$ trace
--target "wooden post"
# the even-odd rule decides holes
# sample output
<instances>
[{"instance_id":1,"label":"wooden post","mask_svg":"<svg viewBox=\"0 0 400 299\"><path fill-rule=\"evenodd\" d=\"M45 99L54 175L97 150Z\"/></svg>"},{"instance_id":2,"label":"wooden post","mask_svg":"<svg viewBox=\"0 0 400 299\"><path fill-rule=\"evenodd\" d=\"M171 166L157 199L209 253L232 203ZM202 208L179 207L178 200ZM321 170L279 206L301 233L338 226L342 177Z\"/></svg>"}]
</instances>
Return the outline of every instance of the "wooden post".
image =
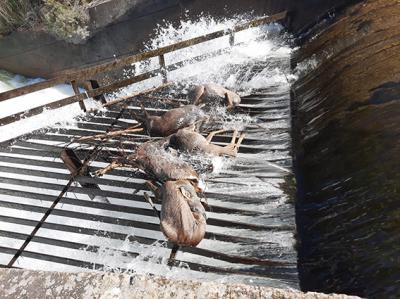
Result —
<instances>
[{"instance_id":1,"label":"wooden post","mask_svg":"<svg viewBox=\"0 0 400 299\"><path fill-rule=\"evenodd\" d=\"M233 30L229 35L229 42L230 46L234 46L235 40L235 36Z\"/></svg>"},{"instance_id":2,"label":"wooden post","mask_svg":"<svg viewBox=\"0 0 400 299\"><path fill-rule=\"evenodd\" d=\"M167 73L165 62L165 58L163 54L159 56L159 61L161 72L163 78L163 82L164 84L168 82Z\"/></svg>"},{"instance_id":3,"label":"wooden post","mask_svg":"<svg viewBox=\"0 0 400 299\"><path fill-rule=\"evenodd\" d=\"M76 95L80 94L79 88L76 81L74 80L72 80L71 83L73 89ZM85 112L86 112L86 108L84 103L83 100L80 100L79 103L80 108Z\"/></svg>"},{"instance_id":4,"label":"wooden post","mask_svg":"<svg viewBox=\"0 0 400 299\"><path fill-rule=\"evenodd\" d=\"M61 152L61 153L60 157L73 177L83 176L88 177L92 177L87 166L85 168L81 161L72 149L66 148ZM81 182L80 185L85 188L101 190L99 186L97 184L93 183L87 183ZM93 200L96 196L92 194L88 194L89 198ZM105 202L109 203L108 199L106 198L102 198ZM81 170L79 173L79 169Z\"/></svg>"},{"instance_id":5,"label":"wooden post","mask_svg":"<svg viewBox=\"0 0 400 299\"><path fill-rule=\"evenodd\" d=\"M91 90L99 88L100 86L97 80L89 80L89 85L91 89ZM101 95L94 96L93 98L98 101L99 101L103 104L105 104L107 102L105 98L104 94L99 94Z\"/></svg>"}]
</instances>

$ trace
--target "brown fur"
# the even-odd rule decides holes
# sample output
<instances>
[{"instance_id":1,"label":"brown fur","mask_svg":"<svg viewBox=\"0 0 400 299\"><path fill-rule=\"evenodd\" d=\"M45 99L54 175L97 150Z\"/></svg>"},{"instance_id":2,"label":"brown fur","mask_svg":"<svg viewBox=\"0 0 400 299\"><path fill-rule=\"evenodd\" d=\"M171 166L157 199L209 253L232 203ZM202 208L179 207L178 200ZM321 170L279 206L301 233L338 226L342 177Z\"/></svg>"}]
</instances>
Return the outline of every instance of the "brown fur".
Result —
<instances>
[{"instance_id":1,"label":"brown fur","mask_svg":"<svg viewBox=\"0 0 400 299\"><path fill-rule=\"evenodd\" d=\"M180 159L173 150L166 149L169 143L169 138L165 138L157 141L148 141L138 146L135 153L124 158L117 159L104 168L96 171L96 175L100 176L105 174L113 169L121 167L126 167L139 168L148 174L151 178L162 182L170 180L186 180L191 182L199 192L203 192L203 185L198 174L190 164Z\"/></svg>"},{"instance_id":2,"label":"brown fur","mask_svg":"<svg viewBox=\"0 0 400 299\"><path fill-rule=\"evenodd\" d=\"M238 142L235 144L237 134L236 130L233 134L232 139L230 144L226 146L219 146L211 143L211 139L215 134L222 131L213 132L206 138L198 132L195 132L193 127L181 129L178 132L171 136L170 141L171 145L175 147L180 150L190 152L199 152L214 155L225 155L229 156L236 157L238 152L239 147L244 137L244 134L241 135Z\"/></svg>"},{"instance_id":3,"label":"brown fur","mask_svg":"<svg viewBox=\"0 0 400 299\"><path fill-rule=\"evenodd\" d=\"M203 121L206 121L208 117L205 114L200 108L194 105L189 105L169 110L160 116L152 116L148 114L146 110L142 107L143 112L144 110L145 119L144 123L146 127L148 133L152 136L168 136L174 133L180 129Z\"/></svg>"},{"instance_id":4,"label":"brown fur","mask_svg":"<svg viewBox=\"0 0 400 299\"><path fill-rule=\"evenodd\" d=\"M208 103L217 99L225 100L226 104L229 109L234 107L240 104L241 100L240 96L236 93L229 90L220 85L213 83L199 85L195 87L191 96L191 100L195 105L199 105L204 103Z\"/></svg>"},{"instance_id":5,"label":"brown fur","mask_svg":"<svg viewBox=\"0 0 400 299\"><path fill-rule=\"evenodd\" d=\"M206 222L205 211L192 185L187 181L167 181L161 188L162 201L161 220L161 230L170 242L182 246L197 246L204 237L206 228Z\"/></svg>"}]
</instances>

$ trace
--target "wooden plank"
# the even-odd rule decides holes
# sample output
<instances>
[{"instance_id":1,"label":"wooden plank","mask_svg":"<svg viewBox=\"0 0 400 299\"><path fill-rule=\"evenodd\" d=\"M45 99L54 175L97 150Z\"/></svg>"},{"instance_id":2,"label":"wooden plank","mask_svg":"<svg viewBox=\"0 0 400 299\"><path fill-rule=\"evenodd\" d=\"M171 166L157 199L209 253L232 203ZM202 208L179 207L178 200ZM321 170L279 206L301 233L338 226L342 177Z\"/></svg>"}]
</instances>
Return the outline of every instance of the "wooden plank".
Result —
<instances>
[{"instance_id":1,"label":"wooden plank","mask_svg":"<svg viewBox=\"0 0 400 299\"><path fill-rule=\"evenodd\" d=\"M95 89L98 89L100 86L97 80L91 80L87 81L86 89L87 91ZM103 95L94 96L93 98L98 101L102 103L102 104L106 103L106 100L104 95L102 94Z\"/></svg>"},{"instance_id":2,"label":"wooden plank","mask_svg":"<svg viewBox=\"0 0 400 299\"><path fill-rule=\"evenodd\" d=\"M74 79L72 82L71 80L71 84L75 94L76 95L80 94L80 91L76 81ZM80 107L83 112L86 112L86 108L83 100L81 100L80 99L79 104Z\"/></svg>"},{"instance_id":3,"label":"wooden plank","mask_svg":"<svg viewBox=\"0 0 400 299\"><path fill-rule=\"evenodd\" d=\"M9 124L24 118L40 114L46 110L51 110L60 108L65 106L71 104L78 102L88 97L93 97L105 93L110 92L133 83L139 82L152 77L157 76L159 71L151 71L135 77L118 81L108 85L87 92L72 96L47 104L22 112L17 113L0 119L0 126Z\"/></svg>"},{"instance_id":4,"label":"wooden plank","mask_svg":"<svg viewBox=\"0 0 400 299\"><path fill-rule=\"evenodd\" d=\"M57 77L44 81L5 92L0 93L0 102L8 99L43 89L74 80L84 80L97 74L126 66L131 64L137 62L191 46L227 35L229 35L232 31L236 32L244 30L264 24L280 21L286 19L287 12L283 10L283 12L270 16L251 21L244 24L235 26L232 30L221 30L198 37L183 41L167 46L134 55L125 55L107 62L66 71L60 73Z\"/></svg>"},{"instance_id":5,"label":"wooden plank","mask_svg":"<svg viewBox=\"0 0 400 299\"><path fill-rule=\"evenodd\" d=\"M135 97L151 93L162 89L171 85L172 85L172 82L168 82L159 86L151 88L141 91L139 91L127 96L120 97L116 99L103 104L103 107L108 107L131 99Z\"/></svg>"},{"instance_id":6,"label":"wooden plank","mask_svg":"<svg viewBox=\"0 0 400 299\"><path fill-rule=\"evenodd\" d=\"M90 174L89 167L84 168L82 162L75 153L72 149L66 148L61 151L61 153L60 157L70 172L73 177L79 178L81 176L83 177L92 178L92 175ZM81 182L83 181L79 182L82 187L87 188L91 188L101 190L101 189L96 183L92 182ZM96 196L92 195L88 196L93 200ZM109 201L105 198L104 198L107 203ZM79 174L80 171L80 176L78 174Z\"/></svg>"},{"instance_id":7,"label":"wooden plank","mask_svg":"<svg viewBox=\"0 0 400 299\"><path fill-rule=\"evenodd\" d=\"M104 97L104 93L115 91L116 89L154 77L158 76L161 70L155 70L135 76L131 78L115 81L111 84L99 87L97 83L97 89L90 89L85 93L79 94L59 100L59 101L44 105L22 112L0 119L0 126L5 125L20 120L20 119L36 115L41 113L45 110L51 110L60 108L67 105L82 101L87 97L100 98L103 104L107 103ZM210 57L217 55L220 55L228 51L231 48L225 48L219 50L175 63L166 67L166 71L171 71L176 70L192 61L200 62L205 60Z\"/></svg>"},{"instance_id":8,"label":"wooden plank","mask_svg":"<svg viewBox=\"0 0 400 299\"><path fill-rule=\"evenodd\" d=\"M165 61L165 57L164 55L160 55L159 57L159 61L161 73L163 78L163 82L164 84L168 82L167 73L167 71Z\"/></svg>"}]
</instances>

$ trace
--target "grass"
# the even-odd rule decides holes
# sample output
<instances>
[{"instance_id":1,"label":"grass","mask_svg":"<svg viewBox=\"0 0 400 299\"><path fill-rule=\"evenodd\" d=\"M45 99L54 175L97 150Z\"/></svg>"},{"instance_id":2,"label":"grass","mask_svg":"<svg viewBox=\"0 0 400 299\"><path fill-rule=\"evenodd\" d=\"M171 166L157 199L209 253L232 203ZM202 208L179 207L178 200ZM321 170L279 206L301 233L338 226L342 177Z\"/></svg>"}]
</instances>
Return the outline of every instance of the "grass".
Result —
<instances>
[{"instance_id":1,"label":"grass","mask_svg":"<svg viewBox=\"0 0 400 299\"><path fill-rule=\"evenodd\" d=\"M0 34L6 34L14 30L21 28L26 28L37 22L36 5L39 1L21 0L2 0L0 3Z\"/></svg>"},{"instance_id":2,"label":"grass","mask_svg":"<svg viewBox=\"0 0 400 299\"><path fill-rule=\"evenodd\" d=\"M89 16L86 7L94 0L0 0L0 35L4 35L16 30L34 28L39 28L48 32L57 38L76 43L83 41L89 36L88 26L89 22Z\"/></svg>"},{"instance_id":3,"label":"grass","mask_svg":"<svg viewBox=\"0 0 400 299\"><path fill-rule=\"evenodd\" d=\"M43 22L48 31L58 38L66 40L74 43L78 43L81 41L86 39L89 35L88 27L89 17L87 10L84 9L88 2L84 0L43 0L43 6L41 10Z\"/></svg>"}]
</instances>

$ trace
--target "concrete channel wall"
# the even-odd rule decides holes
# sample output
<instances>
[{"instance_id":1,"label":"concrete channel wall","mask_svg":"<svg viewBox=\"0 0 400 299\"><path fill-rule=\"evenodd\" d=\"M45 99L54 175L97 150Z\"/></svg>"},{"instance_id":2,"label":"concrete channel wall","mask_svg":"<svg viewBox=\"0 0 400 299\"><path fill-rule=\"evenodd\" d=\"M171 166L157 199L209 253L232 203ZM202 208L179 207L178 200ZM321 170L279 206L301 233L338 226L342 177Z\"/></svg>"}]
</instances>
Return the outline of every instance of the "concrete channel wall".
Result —
<instances>
[{"instance_id":1,"label":"concrete channel wall","mask_svg":"<svg viewBox=\"0 0 400 299\"><path fill-rule=\"evenodd\" d=\"M183 298L187 299L194 298L227 298L234 299L238 298L271 299L356 299L360 297L340 295L329 295L313 293L303 293L295 291L234 284L222 284L210 282L183 281L171 280L164 278L125 275L121 274L104 274L87 272L81 273L71 273L51 272L5 269L0 269L0 298L4 299L43 298L72 298L76 299L83 298L101 298L105 299L112 298Z\"/></svg>"},{"instance_id":2,"label":"concrete channel wall","mask_svg":"<svg viewBox=\"0 0 400 299\"><path fill-rule=\"evenodd\" d=\"M398 245L399 220L400 144L400 2L396 0L372 0L350 8L327 28L305 43L293 59L296 67L311 67L308 73L298 80L293 87L293 101L297 174L298 198L296 215L299 234L299 272L302 289L328 292L332 291L363 296L370 298L400 298L399 274L399 258Z\"/></svg>"}]
</instances>

